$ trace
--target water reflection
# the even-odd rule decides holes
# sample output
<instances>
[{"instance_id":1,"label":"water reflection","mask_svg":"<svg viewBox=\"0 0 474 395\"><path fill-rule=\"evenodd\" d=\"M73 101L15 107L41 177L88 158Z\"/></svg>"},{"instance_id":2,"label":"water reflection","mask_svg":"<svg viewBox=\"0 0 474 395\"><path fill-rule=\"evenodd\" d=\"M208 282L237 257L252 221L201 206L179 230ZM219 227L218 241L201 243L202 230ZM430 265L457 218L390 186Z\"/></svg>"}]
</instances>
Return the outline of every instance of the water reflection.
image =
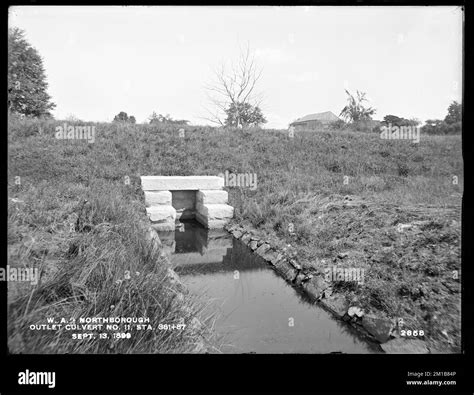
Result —
<instances>
[{"instance_id":1,"label":"water reflection","mask_svg":"<svg viewBox=\"0 0 474 395\"><path fill-rule=\"evenodd\" d=\"M215 330L227 340L223 351L229 353L328 353L332 352L355 353L370 353L379 352L378 346L368 343L360 338L351 327L335 319L327 312L321 308L312 304L276 274L266 262L251 251L239 241L234 239L225 231L208 231L195 222L184 222L184 231L160 233L160 237L171 256L173 266L189 289L207 301L213 300L211 309L219 312L215 325Z\"/></svg>"}]
</instances>

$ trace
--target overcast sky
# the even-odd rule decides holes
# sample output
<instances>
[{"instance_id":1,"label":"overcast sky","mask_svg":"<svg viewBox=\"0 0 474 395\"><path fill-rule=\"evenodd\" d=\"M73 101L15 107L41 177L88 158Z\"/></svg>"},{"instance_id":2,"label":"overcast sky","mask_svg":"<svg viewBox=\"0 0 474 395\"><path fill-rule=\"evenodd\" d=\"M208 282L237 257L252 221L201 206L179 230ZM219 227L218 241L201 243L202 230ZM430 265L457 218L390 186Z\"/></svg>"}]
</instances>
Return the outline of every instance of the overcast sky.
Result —
<instances>
[{"instance_id":1,"label":"overcast sky","mask_svg":"<svg viewBox=\"0 0 474 395\"><path fill-rule=\"evenodd\" d=\"M213 69L224 61L230 61L238 56L239 48L249 43L263 69L259 91L263 93L262 109L268 120L266 127L286 128L293 119L312 113L331 111L338 116L346 101L345 88L366 92L372 106L377 109L374 119L381 119L388 114L418 119L444 118L448 106L452 100L462 101L462 10L456 7L82 7L10 7L10 25L25 29L27 39L39 52L43 58L49 84L49 92L57 106L54 115L60 119L72 114L81 119L91 121L111 121L118 112L123 111L135 116L138 122L144 122L153 111L198 124L205 124L206 93L204 87L212 78Z\"/></svg>"}]
</instances>

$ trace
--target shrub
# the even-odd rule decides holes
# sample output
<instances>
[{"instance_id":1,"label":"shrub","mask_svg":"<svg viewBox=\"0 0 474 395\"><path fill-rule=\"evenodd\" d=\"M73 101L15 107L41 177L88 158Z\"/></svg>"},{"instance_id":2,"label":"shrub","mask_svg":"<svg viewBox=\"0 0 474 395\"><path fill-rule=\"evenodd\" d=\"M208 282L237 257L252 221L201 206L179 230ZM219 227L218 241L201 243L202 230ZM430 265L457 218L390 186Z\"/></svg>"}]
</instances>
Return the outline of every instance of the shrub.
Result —
<instances>
[{"instance_id":1,"label":"shrub","mask_svg":"<svg viewBox=\"0 0 474 395\"><path fill-rule=\"evenodd\" d=\"M129 117L126 112L121 111L120 113L115 116L113 121L116 122L122 122L134 124L136 123L136 120L134 116L131 116Z\"/></svg>"},{"instance_id":2,"label":"shrub","mask_svg":"<svg viewBox=\"0 0 474 395\"><path fill-rule=\"evenodd\" d=\"M346 129L347 125L345 121L341 120L337 120L339 121L330 122L328 125L328 129L331 130L339 130Z\"/></svg>"},{"instance_id":3,"label":"shrub","mask_svg":"<svg viewBox=\"0 0 474 395\"><path fill-rule=\"evenodd\" d=\"M428 134L439 135L447 135L461 133L462 129L462 122L460 121L453 123L449 124L444 121L438 120L427 120L425 125L421 128L422 133Z\"/></svg>"}]
</instances>

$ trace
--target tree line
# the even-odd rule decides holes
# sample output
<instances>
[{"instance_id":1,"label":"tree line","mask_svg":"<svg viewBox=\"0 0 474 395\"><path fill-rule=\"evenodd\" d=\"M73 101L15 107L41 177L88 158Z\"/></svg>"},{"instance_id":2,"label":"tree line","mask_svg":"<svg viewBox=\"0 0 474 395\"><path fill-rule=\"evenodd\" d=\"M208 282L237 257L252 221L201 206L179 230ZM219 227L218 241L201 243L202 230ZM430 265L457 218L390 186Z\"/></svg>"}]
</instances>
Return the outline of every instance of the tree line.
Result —
<instances>
[{"instance_id":1,"label":"tree line","mask_svg":"<svg viewBox=\"0 0 474 395\"><path fill-rule=\"evenodd\" d=\"M222 63L214 72L214 79L205 86L210 107L206 109L208 114L205 119L219 126L240 128L259 127L267 122L261 108L261 94L256 91L262 75L262 69L257 66L254 56L248 47L241 49L238 59L230 63ZM8 107L10 112L26 116L52 118L51 112L56 106L47 92L48 85L42 59L37 50L30 45L25 38L25 32L19 28L13 27L8 30ZM336 128L343 128L348 125L358 125L371 120L377 109L366 105L367 100L366 93L357 90L355 96L346 89L347 103L340 112L341 122L337 122ZM421 130L428 134L451 134L461 132L462 112L462 105L454 100L448 107L447 114L443 120L431 119L426 121ZM169 115L158 114L154 111L148 118L149 125L161 124L183 126L190 122L182 119L174 119ZM395 126L418 126L421 122L416 119L407 119L393 115L386 115L381 123L385 125L391 124ZM122 110L114 118L112 122L136 124L136 118ZM372 129L378 132L377 126Z\"/></svg>"}]
</instances>

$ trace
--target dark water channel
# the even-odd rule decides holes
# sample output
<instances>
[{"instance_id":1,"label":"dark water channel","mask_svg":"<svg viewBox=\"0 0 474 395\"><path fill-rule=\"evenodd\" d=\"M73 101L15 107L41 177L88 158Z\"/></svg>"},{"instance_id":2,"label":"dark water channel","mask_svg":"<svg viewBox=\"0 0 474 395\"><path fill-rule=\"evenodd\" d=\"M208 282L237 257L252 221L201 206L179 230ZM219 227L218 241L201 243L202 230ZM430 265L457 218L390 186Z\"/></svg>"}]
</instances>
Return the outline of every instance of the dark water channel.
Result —
<instances>
[{"instance_id":1,"label":"dark water channel","mask_svg":"<svg viewBox=\"0 0 474 395\"><path fill-rule=\"evenodd\" d=\"M197 295L209 304L210 311L218 313L214 328L224 340L223 352L228 353L329 353L333 352L352 353L378 353L378 347L360 338L350 326L333 318L330 313L313 304L288 284L262 259L224 230L207 230L193 220L181 224L181 231L171 232L159 232L159 236L171 257L174 268L191 292Z\"/></svg>"}]
</instances>

